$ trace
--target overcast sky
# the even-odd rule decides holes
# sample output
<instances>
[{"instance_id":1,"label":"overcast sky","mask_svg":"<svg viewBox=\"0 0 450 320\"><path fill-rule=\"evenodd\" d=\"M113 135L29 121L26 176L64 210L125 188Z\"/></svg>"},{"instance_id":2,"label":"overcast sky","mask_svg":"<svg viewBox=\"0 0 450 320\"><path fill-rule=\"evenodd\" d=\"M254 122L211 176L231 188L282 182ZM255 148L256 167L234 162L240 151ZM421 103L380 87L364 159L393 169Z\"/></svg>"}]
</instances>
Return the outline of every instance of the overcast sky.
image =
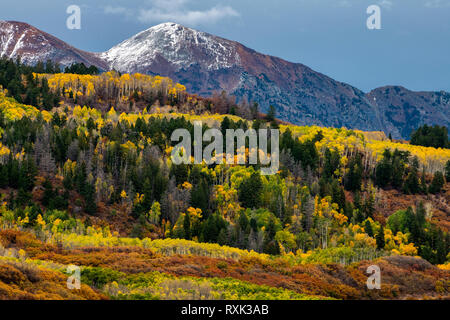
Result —
<instances>
[{"instance_id":1,"label":"overcast sky","mask_svg":"<svg viewBox=\"0 0 450 320\"><path fill-rule=\"evenodd\" d=\"M302 63L337 80L349 83L365 91L384 85L402 85L412 90L450 90L450 0L241 0L26 0L1 1L0 19L23 21L54 35L78 48L89 51L104 51L138 32L162 22L175 22L240 42L249 47L263 53L281 57L289 61ZM366 26L366 8L374 3L381 6L382 30L368 30ZM71 4L80 5L82 12L81 30L67 30L66 25L66 9Z\"/></svg>"}]
</instances>

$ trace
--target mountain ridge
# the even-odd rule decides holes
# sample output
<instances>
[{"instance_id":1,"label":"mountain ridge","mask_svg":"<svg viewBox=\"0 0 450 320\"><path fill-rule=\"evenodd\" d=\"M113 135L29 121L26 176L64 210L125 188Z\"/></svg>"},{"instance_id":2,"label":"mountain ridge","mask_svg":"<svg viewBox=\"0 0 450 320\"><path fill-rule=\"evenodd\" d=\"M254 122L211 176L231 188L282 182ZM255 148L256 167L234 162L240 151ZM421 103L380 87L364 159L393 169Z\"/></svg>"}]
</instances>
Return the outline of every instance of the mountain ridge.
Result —
<instances>
[{"instance_id":1,"label":"mountain ridge","mask_svg":"<svg viewBox=\"0 0 450 320\"><path fill-rule=\"evenodd\" d=\"M115 69L119 71L131 73L135 72L166 76L184 84L191 93L208 96L215 92L225 90L240 100L255 101L260 104L262 111L267 111L270 105L275 105L279 118L298 125L314 125L360 129L390 133L395 138L408 138L412 130L423 124L450 126L450 93L441 91L431 92L411 91L400 86L386 86L374 89L367 93L351 85L335 80L300 63L295 63L273 56L260 53L237 42L170 22L160 24L144 30L104 52L92 53L77 49L58 39L25 23L2 21L0 25L0 53L12 59L20 55L23 62L33 64L38 59L42 61L49 59L66 66L74 62L96 65L102 70ZM5 23L12 25L7 29Z\"/></svg>"},{"instance_id":2,"label":"mountain ridge","mask_svg":"<svg viewBox=\"0 0 450 320\"><path fill-rule=\"evenodd\" d=\"M34 64L40 61L52 60L58 62L62 65L66 66L74 62L81 62L91 65L95 65L103 69L107 67L102 60L98 58L98 54L80 50L57 38L52 35L23 22L13 21L6 21L0 20L0 56L6 56L13 59L20 56L22 62L28 64Z\"/></svg>"}]
</instances>

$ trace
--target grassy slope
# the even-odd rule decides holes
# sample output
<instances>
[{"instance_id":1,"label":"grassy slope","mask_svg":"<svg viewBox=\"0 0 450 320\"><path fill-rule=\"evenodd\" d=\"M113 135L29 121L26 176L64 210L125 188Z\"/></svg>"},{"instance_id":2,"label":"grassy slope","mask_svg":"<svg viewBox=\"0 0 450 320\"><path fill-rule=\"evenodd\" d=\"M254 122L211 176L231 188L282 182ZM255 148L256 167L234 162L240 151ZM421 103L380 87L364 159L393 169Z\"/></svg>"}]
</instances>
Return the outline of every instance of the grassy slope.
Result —
<instances>
[{"instance_id":1,"label":"grassy slope","mask_svg":"<svg viewBox=\"0 0 450 320\"><path fill-rule=\"evenodd\" d=\"M195 255L167 255L136 246L120 247L78 247L70 249L60 245L45 244L29 233L16 231L0 231L0 238L4 247L9 249L3 255L15 256L16 258L0 258L0 297L6 299L33 298L98 299L106 296L123 299L172 299L176 298L193 299L306 299L326 298L347 299L394 299L417 298L450 298L450 272L439 269L420 258L393 256L381 258L374 262L363 261L346 266L334 264L306 264L290 263L287 259L248 257L234 259L217 258ZM83 282L93 287L95 292L85 285L80 291L68 291L65 287L66 276L62 274L69 263L82 266L82 276ZM370 264L378 264L382 271L382 290L367 290L366 285L367 276L365 272ZM27 251L18 253L21 248Z\"/></svg>"}]
</instances>

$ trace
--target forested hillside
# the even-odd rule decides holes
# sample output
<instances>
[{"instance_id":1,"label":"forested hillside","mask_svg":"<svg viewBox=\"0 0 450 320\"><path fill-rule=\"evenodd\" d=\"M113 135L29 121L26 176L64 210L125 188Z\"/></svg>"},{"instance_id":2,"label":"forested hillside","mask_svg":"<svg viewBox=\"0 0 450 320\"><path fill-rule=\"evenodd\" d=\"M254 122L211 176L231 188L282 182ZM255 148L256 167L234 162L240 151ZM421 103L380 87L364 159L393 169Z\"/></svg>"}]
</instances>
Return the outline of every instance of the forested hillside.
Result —
<instances>
[{"instance_id":1,"label":"forested hillside","mask_svg":"<svg viewBox=\"0 0 450 320\"><path fill-rule=\"evenodd\" d=\"M266 115L259 114L257 104L238 104L224 93L208 99L189 94L184 86L164 77L110 72L100 74L81 65L72 66L64 73L50 63L28 68L19 62L2 59L0 63L0 270L0 298L169 299L259 299L442 298L450 295L450 206L450 149L435 148L394 141L382 133L308 126L300 127L277 121L274 109ZM170 156L175 143L170 138L174 130L184 128L193 133L193 120L202 120L203 129L216 128L225 133L226 129L280 128L281 167L276 175L262 176L258 165L174 165ZM365 286L367 265L379 264L385 276L381 291L368 291ZM82 289L71 291L64 287L64 273L70 263L82 267ZM50 283L57 283L52 292L46 291Z\"/></svg>"}]
</instances>

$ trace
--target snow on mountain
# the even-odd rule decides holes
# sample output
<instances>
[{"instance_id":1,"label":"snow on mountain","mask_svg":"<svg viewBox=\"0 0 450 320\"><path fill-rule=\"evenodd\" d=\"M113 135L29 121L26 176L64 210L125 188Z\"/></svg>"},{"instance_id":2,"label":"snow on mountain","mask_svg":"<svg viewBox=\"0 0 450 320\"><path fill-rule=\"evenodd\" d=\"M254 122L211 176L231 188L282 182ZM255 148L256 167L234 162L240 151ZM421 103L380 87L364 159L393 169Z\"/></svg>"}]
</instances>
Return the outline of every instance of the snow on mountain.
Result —
<instances>
[{"instance_id":1,"label":"snow on mountain","mask_svg":"<svg viewBox=\"0 0 450 320\"><path fill-rule=\"evenodd\" d=\"M275 105L279 118L301 125L313 125L355 128L392 133L394 138L407 138L413 128L423 123L444 125L448 125L450 117L449 102L434 93L416 93L395 88L385 95L385 90L377 89L368 94L350 85L337 81L302 64L289 62L279 58L259 53L239 43L188 28L175 23L163 23L142 32L121 43L101 55L111 68L124 72L137 72L167 76L185 85L190 92L202 95L210 95L216 91L225 90L239 98L258 102L264 112L271 105ZM396 97L395 93L401 91L403 95ZM398 111L392 113L393 108Z\"/></svg>"},{"instance_id":2,"label":"snow on mountain","mask_svg":"<svg viewBox=\"0 0 450 320\"><path fill-rule=\"evenodd\" d=\"M442 92L414 92L398 87L385 87L376 89L367 94L352 86L335 80L302 64L289 62L279 58L259 53L237 42L228 40L203 32L190 29L175 23L163 23L143 31L103 53L91 53L79 50L56 38L25 23L0 21L0 54L10 58L20 57L24 63L31 64L49 59L64 65L69 65L75 62L82 62L88 65L95 65L102 70L115 69L122 72L135 73L156 74L169 77L185 85L189 92L207 96L215 92L225 90L240 99L258 102L264 112L272 105L276 106L278 118L300 125L317 125L331 127L343 127L361 129L372 131L381 130L395 138L407 138L413 128L425 123L450 126L450 93Z\"/></svg>"},{"instance_id":3,"label":"snow on mountain","mask_svg":"<svg viewBox=\"0 0 450 320\"><path fill-rule=\"evenodd\" d=\"M152 67L158 68L157 64L163 63L168 66L174 71L178 71L183 68L185 69L195 64L200 65L202 69L210 70L216 70L224 68L229 68L240 63L240 59L235 47L235 43L206 33L187 28L178 24L169 22L158 25L148 29L136 35L114 47L100 56L109 63L111 68L124 72L152 72Z\"/></svg>"},{"instance_id":4,"label":"snow on mountain","mask_svg":"<svg viewBox=\"0 0 450 320\"><path fill-rule=\"evenodd\" d=\"M87 65L96 65L102 69L106 69L107 65L98 57L98 54L86 52L73 47L53 36L25 23L13 21L0 21L0 56L4 56L15 59L20 56L23 63L33 65L40 61L44 61L51 60L58 63L63 66L67 66L76 62L79 63L83 62Z\"/></svg>"}]
</instances>

